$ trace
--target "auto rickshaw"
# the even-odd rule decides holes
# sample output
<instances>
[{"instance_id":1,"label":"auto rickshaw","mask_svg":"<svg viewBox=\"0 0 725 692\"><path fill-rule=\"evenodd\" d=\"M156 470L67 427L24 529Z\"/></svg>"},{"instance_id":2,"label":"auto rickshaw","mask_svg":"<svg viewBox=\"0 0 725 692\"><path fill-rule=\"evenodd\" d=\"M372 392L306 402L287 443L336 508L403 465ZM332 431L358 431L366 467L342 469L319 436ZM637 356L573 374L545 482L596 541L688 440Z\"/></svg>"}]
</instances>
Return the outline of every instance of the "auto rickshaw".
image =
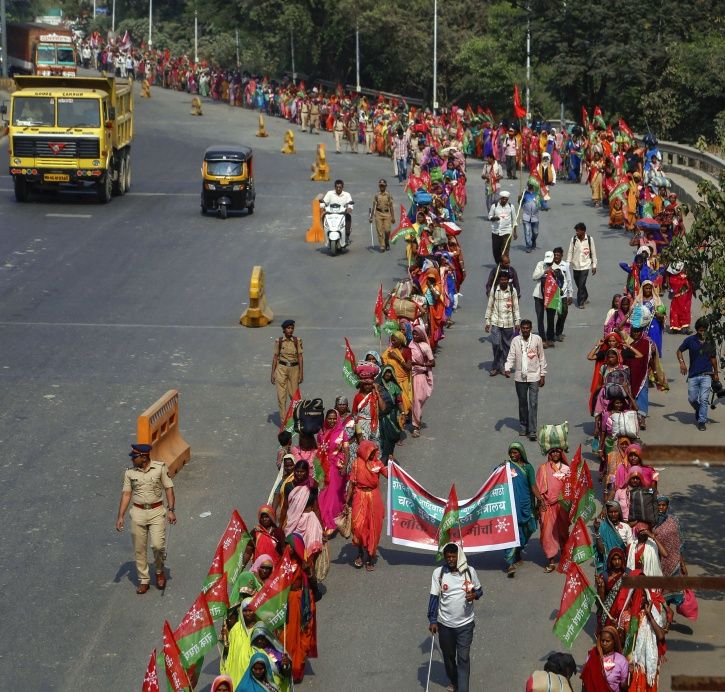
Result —
<instances>
[{"instance_id":1,"label":"auto rickshaw","mask_svg":"<svg viewBox=\"0 0 725 692\"><path fill-rule=\"evenodd\" d=\"M220 218L226 218L228 210L241 210L246 208L249 215L254 212L255 196L253 173L253 156L251 148L239 145L215 145L208 148L205 152L201 171L202 177L201 210L203 215L209 210L215 210Z\"/></svg>"}]
</instances>

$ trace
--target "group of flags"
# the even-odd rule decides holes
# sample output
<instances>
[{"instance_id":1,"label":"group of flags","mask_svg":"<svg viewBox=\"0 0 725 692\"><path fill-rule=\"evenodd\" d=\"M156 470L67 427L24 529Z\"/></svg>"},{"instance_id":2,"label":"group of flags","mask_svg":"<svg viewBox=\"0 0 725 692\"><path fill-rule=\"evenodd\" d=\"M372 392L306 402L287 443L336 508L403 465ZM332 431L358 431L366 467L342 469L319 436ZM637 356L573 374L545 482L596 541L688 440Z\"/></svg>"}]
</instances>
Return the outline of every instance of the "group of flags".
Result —
<instances>
[{"instance_id":1,"label":"group of flags","mask_svg":"<svg viewBox=\"0 0 725 692\"><path fill-rule=\"evenodd\" d=\"M566 481L559 501L561 506L568 514L569 524L571 528L568 539L562 550L557 570L566 575L564 587L558 612L553 630L563 643L570 647L586 624L596 599L596 594L579 565L591 559L594 554L592 542L586 523L596 515L596 508L592 478L586 461L582 458L580 445L570 464L570 473Z\"/></svg>"},{"instance_id":2,"label":"group of flags","mask_svg":"<svg viewBox=\"0 0 725 692\"><path fill-rule=\"evenodd\" d=\"M205 655L218 643L215 621L225 618L230 605L230 593L238 599L240 581L244 576L245 556L251 537L241 516L235 508L218 544L206 578L199 594L177 628L173 631L168 621L163 622L163 649L158 657L156 649L151 654L142 685L142 692L160 692L160 671L164 672L170 692L192 692ZM281 629L287 622L287 601L290 588L299 568L288 546L268 579L249 604L255 611L259 619L265 621L275 630Z\"/></svg>"}]
</instances>

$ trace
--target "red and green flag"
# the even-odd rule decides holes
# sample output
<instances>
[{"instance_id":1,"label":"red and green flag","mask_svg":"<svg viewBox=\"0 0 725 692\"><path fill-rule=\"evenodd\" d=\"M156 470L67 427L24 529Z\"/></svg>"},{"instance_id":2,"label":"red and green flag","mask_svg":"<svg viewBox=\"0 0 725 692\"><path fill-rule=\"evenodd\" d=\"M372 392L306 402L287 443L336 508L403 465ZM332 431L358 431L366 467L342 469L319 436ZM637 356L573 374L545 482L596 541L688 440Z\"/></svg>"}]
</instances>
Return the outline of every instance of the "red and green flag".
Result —
<instances>
[{"instance_id":1,"label":"red and green flag","mask_svg":"<svg viewBox=\"0 0 725 692\"><path fill-rule=\"evenodd\" d=\"M604 120L601 109L598 105L594 107L593 116L593 123L596 129L602 130L606 130L606 124Z\"/></svg>"},{"instance_id":2,"label":"red and green flag","mask_svg":"<svg viewBox=\"0 0 725 692\"><path fill-rule=\"evenodd\" d=\"M181 652L172 632L168 621L165 620L163 632L163 655L166 674L168 685L171 692L191 692L192 687L186 671L182 662Z\"/></svg>"},{"instance_id":3,"label":"red and green flag","mask_svg":"<svg viewBox=\"0 0 725 692\"><path fill-rule=\"evenodd\" d=\"M160 692L157 663L157 653L155 648L151 655L146 671L142 685L142 692Z\"/></svg>"},{"instance_id":4,"label":"red and green flag","mask_svg":"<svg viewBox=\"0 0 725 692\"><path fill-rule=\"evenodd\" d=\"M569 464L569 473L564 480L562 490L562 494L559 499L559 503L565 510L568 513L571 507L583 460L581 453L581 446L580 444Z\"/></svg>"},{"instance_id":5,"label":"red and green flag","mask_svg":"<svg viewBox=\"0 0 725 692\"><path fill-rule=\"evenodd\" d=\"M373 325L373 331L375 336L379 337L381 333L381 328L384 322L384 316L383 307L384 303L383 296L383 287L381 283L379 289L374 308Z\"/></svg>"},{"instance_id":6,"label":"red and green flag","mask_svg":"<svg viewBox=\"0 0 725 692\"><path fill-rule=\"evenodd\" d=\"M301 398L301 394L299 388L297 388L290 401L287 411L280 427L280 432L283 430L292 433L294 428L294 411L295 407Z\"/></svg>"},{"instance_id":7,"label":"red and green flag","mask_svg":"<svg viewBox=\"0 0 725 692\"><path fill-rule=\"evenodd\" d=\"M585 522L590 520L596 515L596 504L594 494L593 484L590 471L586 462L582 462L576 484L574 488L574 493L571 506L569 510L569 524L574 524L580 518Z\"/></svg>"},{"instance_id":8,"label":"red and green flag","mask_svg":"<svg viewBox=\"0 0 725 692\"><path fill-rule=\"evenodd\" d=\"M591 538L586 525L580 516L576 522L562 551L561 556L557 570L561 573L567 573L570 563L575 563L580 564L592 558L594 554Z\"/></svg>"},{"instance_id":9,"label":"red and green flag","mask_svg":"<svg viewBox=\"0 0 725 692\"><path fill-rule=\"evenodd\" d=\"M223 553L221 545L218 545L216 550L206 578L202 587L202 592L207 592L221 577L224 573L223 564L224 566Z\"/></svg>"},{"instance_id":10,"label":"red and green flag","mask_svg":"<svg viewBox=\"0 0 725 692\"><path fill-rule=\"evenodd\" d=\"M459 524L459 505L455 488L455 484L452 484L448 498L438 530L438 550L435 559L439 561L443 559L443 549L446 544L453 541L452 537L454 528Z\"/></svg>"},{"instance_id":11,"label":"red and green flag","mask_svg":"<svg viewBox=\"0 0 725 692\"><path fill-rule=\"evenodd\" d=\"M415 234L415 230L409 218L404 206L400 205L399 217L400 221L396 229L391 234L390 241L394 244L398 239Z\"/></svg>"},{"instance_id":12,"label":"red and green flag","mask_svg":"<svg viewBox=\"0 0 725 692\"><path fill-rule=\"evenodd\" d=\"M206 601L213 620L218 620L225 617L230 604L228 593L228 580L226 572L222 574L205 592Z\"/></svg>"},{"instance_id":13,"label":"red and green flag","mask_svg":"<svg viewBox=\"0 0 725 692\"><path fill-rule=\"evenodd\" d=\"M325 481L326 477L323 465L319 455L315 454L313 458L313 471L312 475L313 479L317 484L318 489L322 490L325 485Z\"/></svg>"},{"instance_id":14,"label":"red and green flag","mask_svg":"<svg viewBox=\"0 0 725 692\"><path fill-rule=\"evenodd\" d=\"M525 118L526 116L526 110L521 104L521 100L518 85L514 83L513 105L514 103L514 117L518 119Z\"/></svg>"},{"instance_id":15,"label":"red and green flag","mask_svg":"<svg viewBox=\"0 0 725 692\"><path fill-rule=\"evenodd\" d=\"M287 546L281 559L277 564L269 578L261 589L254 597L248 607L256 612L258 618L266 622L274 629L280 629L287 621L287 606L288 596L291 586L299 572L299 566L291 557L290 547Z\"/></svg>"},{"instance_id":16,"label":"red and green flag","mask_svg":"<svg viewBox=\"0 0 725 692\"><path fill-rule=\"evenodd\" d=\"M616 184L615 188L611 191L609 196L610 200L618 198L624 198L627 193L629 189L629 183L626 179L622 179Z\"/></svg>"},{"instance_id":17,"label":"red and green flag","mask_svg":"<svg viewBox=\"0 0 725 692\"><path fill-rule=\"evenodd\" d=\"M591 609L595 602L596 595L581 569L575 562L571 562L567 571L565 583L558 614L553 628L554 632L565 645L571 647L579 634L586 624L591 614Z\"/></svg>"},{"instance_id":18,"label":"red and green flag","mask_svg":"<svg viewBox=\"0 0 725 692\"><path fill-rule=\"evenodd\" d=\"M245 551L251 537L243 520L236 509L234 509L228 524L216 548L214 558L201 591L206 592L220 577L223 573L227 573L227 584L234 584L243 568Z\"/></svg>"},{"instance_id":19,"label":"red and green flag","mask_svg":"<svg viewBox=\"0 0 725 692\"><path fill-rule=\"evenodd\" d=\"M356 361L355 355L350 346L348 339L345 336L345 353L342 371L343 371L343 377L348 384L356 389L359 379L355 373Z\"/></svg>"},{"instance_id":20,"label":"red and green flag","mask_svg":"<svg viewBox=\"0 0 725 692\"><path fill-rule=\"evenodd\" d=\"M587 109L583 104L582 106L582 124L585 131L590 129L590 122Z\"/></svg>"},{"instance_id":21,"label":"red and green flag","mask_svg":"<svg viewBox=\"0 0 725 692\"><path fill-rule=\"evenodd\" d=\"M214 647L217 641L217 636L212 616L209 609L205 595L201 593L192 605L173 634L181 654L181 658L185 669L188 669Z\"/></svg>"},{"instance_id":22,"label":"red and green flag","mask_svg":"<svg viewBox=\"0 0 725 692\"><path fill-rule=\"evenodd\" d=\"M557 313L561 313L562 309L563 301L561 290L555 277L553 272L547 272L545 279L543 290L543 294L544 304L547 309L554 309Z\"/></svg>"}]
</instances>

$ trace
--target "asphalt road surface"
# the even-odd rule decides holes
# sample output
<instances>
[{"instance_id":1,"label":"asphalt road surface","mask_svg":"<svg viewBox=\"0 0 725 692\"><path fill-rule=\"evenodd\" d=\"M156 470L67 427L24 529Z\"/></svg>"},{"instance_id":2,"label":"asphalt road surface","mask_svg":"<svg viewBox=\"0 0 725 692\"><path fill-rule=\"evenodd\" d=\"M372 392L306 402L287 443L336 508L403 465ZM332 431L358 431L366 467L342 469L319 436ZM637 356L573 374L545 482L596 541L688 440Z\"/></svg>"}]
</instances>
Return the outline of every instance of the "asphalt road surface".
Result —
<instances>
[{"instance_id":1,"label":"asphalt road surface","mask_svg":"<svg viewBox=\"0 0 725 692\"><path fill-rule=\"evenodd\" d=\"M3 453L0 516L3 563L0 613L5 633L0 644L4 690L138 690L151 649L160 647L163 619L175 627L197 594L231 509L237 507L250 526L275 477L276 397L269 380L273 341L284 318L294 318L305 345L305 394L322 396L329 407L337 394L353 394L340 376L345 335L358 355L378 346L369 326L377 288L405 275L402 243L383 256L371 248L367 212L379 176L387 176L397 207L403 197L388 160L362 154L335 156L329 137L297 134L297 155L279 154L286 123L268 118L269 139L255 138L257 115L207 103L202 119L189 116L190 97L155 89L151 100L137 99L132 193L105 206L81 195L50 197L24 205L13 200L5 150L0 156L0 436ZM472 162L462 241L468 273L460 309L437 357L434 394L425 408L423 436L398 448L401 464L430 491L444 496L454 480L460 497L469 497L500 461L518 429L514 381L488 377L492 349L482 335L483 285L492 265L489 224L482 219L480 163ZM396 547L384 536L375 573L353 570L351 546L338 538L330 544L333 564L318 611L319 659L310 662L303 689L419 690L425 683L430 643L426 615L433 555ZM171 387L181 390L181 428L192 446L192 461L176 478L178 524L169 530L168 590L137 597L131 538L114 530L123 473L138 414ZM515 690L559 643L550 630L564 581L560 574L545 575L538 538L533 538L515 580L505 579L500 552L471 557L484 586L472 652L472 690ZM574 448L591 426L584 407L592 368L583 356L598 336L607 305L625 277L615 263L630 256L625 242L588 203L588 187L559 184L553 189L552 212L542 213L539 252L568 242L575 222L584 220L597 239L601 270L589 283L592 305L570 313L565 342L548 351L549 375L540 396L539 423L569 420ZM255 147L256 214L223 220L199 215L200 161L206 146L227 140ZM327 141L333 179L341 176L356 202L352 249L335 258L304 240L314 196L332 186L308 181L317 141ZM266 270L268 301L276 316L272 327L255 330L239 327L252 266L259 264ZM531 273L539 255L525 255L518 240L511 257L522 283L522 315L534 318ZM216 656L208 655L199 689L206 690L218 669ZM447 684L439 652L434 655L432 689ZM688 479L681 473L678 483L695 516L703 495L687 495ZM710 535L707 558L721 570L722 552ZM572 652L580 665L591 640L582 634ZM692 437L686 405L676 428ZM534 443L526 443L533 464L541 462ZM681 652L697 649L690 635ZM711 469L703 487L717 486Z\"/></svg>"}]
</instances>

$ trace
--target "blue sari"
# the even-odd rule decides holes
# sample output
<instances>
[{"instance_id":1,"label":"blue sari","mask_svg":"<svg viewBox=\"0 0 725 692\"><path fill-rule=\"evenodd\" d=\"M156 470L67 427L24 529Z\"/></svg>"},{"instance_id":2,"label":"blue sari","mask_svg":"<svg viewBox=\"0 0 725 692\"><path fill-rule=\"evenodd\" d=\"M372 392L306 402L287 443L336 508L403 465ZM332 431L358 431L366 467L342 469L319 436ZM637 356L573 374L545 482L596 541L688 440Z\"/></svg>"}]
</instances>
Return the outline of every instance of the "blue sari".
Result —
<instances>
[{"instance_id":1,"label":"blue sari","mask_svg":"<svg viewBox=\"0 0 725 692\"><path fill-rule=\"evenodd\" d=\"M518 449L521 455L521 462L509 461L511 469L512 482L516 506L517 520L519 531L520 546L507 550L505 556L507 564L512 565L520 559L521 552L537 528L536 518L534 514L534 497L532 488L535 483L535 472L527 460L523 446L518 443L512 443L509 447L509 451L513 448Z\"/></svg>"},{"instance_id":2,"label":"blue sari","mask_svg":"<svg viewBox=\"0 0 725 692\"><path fill-rule=\"evenodd\" d=\"M600 538L604 547L604 553L601 554L597 546L597 541L594 542L595 556L595 570L597 574L604 574L607 569L607 562L610 551L614 548L619 548L625 551L625 545L619 534L607 516L601 524L599 530ZM609 505L611 501L604 506ZM620 509L620 517L621 515L621 507Z\"/></svg>"}]
</instances>

